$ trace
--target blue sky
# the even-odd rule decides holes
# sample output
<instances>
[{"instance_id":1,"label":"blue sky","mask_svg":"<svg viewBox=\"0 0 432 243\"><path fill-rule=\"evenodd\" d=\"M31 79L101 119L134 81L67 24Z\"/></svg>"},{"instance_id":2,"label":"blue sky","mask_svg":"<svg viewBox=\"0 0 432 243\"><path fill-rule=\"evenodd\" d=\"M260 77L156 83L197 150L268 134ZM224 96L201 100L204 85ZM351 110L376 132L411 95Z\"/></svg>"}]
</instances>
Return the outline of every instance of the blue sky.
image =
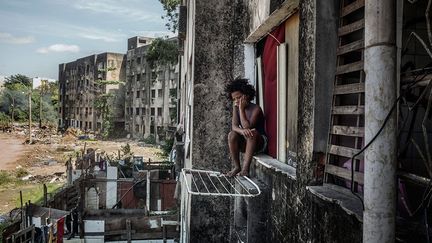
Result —
<instances>
[{"instance_id":1,"label":"blue sky","mask_svg":"<svg viewBox=\"0 0 432 243\"><path fill-rule=\"evenodd\" d=\"M161 19L164 12L159 0L15 0L0 0L0 76L7 76L20 73L32 77L58 78L58 64L69 62L85 56L109 51L113 52L126 53L127 38L138 35L153 37L160 37L170 34L165 25L165 20Z\"/></svg>"}]
</instances>

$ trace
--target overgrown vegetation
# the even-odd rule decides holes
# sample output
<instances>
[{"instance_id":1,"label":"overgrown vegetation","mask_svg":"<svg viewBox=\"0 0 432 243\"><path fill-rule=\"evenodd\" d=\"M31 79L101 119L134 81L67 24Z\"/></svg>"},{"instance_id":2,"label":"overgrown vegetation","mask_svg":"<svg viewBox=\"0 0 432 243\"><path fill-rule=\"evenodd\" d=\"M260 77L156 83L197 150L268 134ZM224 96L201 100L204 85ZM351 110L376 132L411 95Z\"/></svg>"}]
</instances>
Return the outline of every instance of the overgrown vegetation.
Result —
<instances>
[{"instance_id":1,"label":"overgrown vegetation","mask_svg":"<svg viewBox=\"0 0 432 243\"><path fill-rule=\"evenodd\" d=\"M30 173L27 170L21 167L17 168L15 171L15 175L17 178L21 178L28 175Z\"/></svg>"},{"instance_id":2,"label":"overgrown vegetation","mask_svg":"<svg viewBox=\"0 0 432 243\"><path fill-rule=\"evenodd\" d=\"M175 33L178 28L178 18L179 14L178 11L180 3L180 0L159 0L161 3L165 12L165 16L162 16L162 19L164 19L168 22L164 25L166 25L167 29Z\"/></svg>"},{"instance_id":3,"label":"overgrown vegetation","mask_svg":"<svg viewBox=\"0 0 432 243\"><path fill-rule=\"evenodd\" d=\"M122 158L125 162L126 163L130 163L132 160L132 158L134 154L131 150L130 144L128 143L125 144L127 145L121 146L121 151L123 154Z\"/></svg>"},{"instance_id":4,"label":"overgrown vegetation","mask_svg":"<svg viewBox=\"0 0 432 243\"><path fill-rule=\"evenodd\" d=\"M174 65L178 60L178 50L177 43L174 41L170 41L166 39L160 38L156 38L150 45L149 49L146 55L147 60L152 69L153 68L157 67L155 66L159 66Z\"/></svg>"},{"instance_id":5,"label":"overgrown vegetation","mask_svg":"<svg viewBox=\"0 0 432 243\"><path fill-rule=\"evenodd\" d=\"M29 115L29 105L28 98L31 93L32 111L32 120L39 121L44 125L53 125L57 123L58 117L57 107L58 107L58 82L51 82L43 81L40 86L35 89L32 89L32 83L31 79L21 74L7 76L3 87L5 88L0 91L0 123L4 125L10 123L11 121L24 122L28 121Z\"/></svg>"},{"instance_id":6,"label":"overgrown vegetation","mask_svg":"<svg viewBox=\"0 0 432 243\"><path fill-rule=\"evenodd\" d=\"M22 189L23 199L26 201L30 201L35 204L41 204L43 201L43 184L39 184L34 186L28 187ZM63 185L64 184L60 184L48 183L50 184L46 184L48 193L54 195L56 191L60 189ZM18 196L15 201L15 206L18 207L20 206L20 200L19 196Z\"/></svg>"},{"instance_id":7,"label":"overgrown vegetation","mask_svg":"<svg viewBox=\"0 0 432 243\"><path fill-rule=\"evenodd\" d=\"M15 179L9 172L5 171L0 171L0 186L4 186L8 184L12 183L16 181L16 177Z\"/></svg>"},{"instance_id":8,"label":"overgrown vegetation","mask_svg":"<svg viewBox=\"0 0 432 243\"><path fill-rule=\"evenodd\" d=\"M105 139L110 138L108 137L113 137L115 133L114 128L114 109L118 104L115 103L116 99L120 98L111 93L103 93L104 88L99 87L101 86L104 87L107 85L121 85L125 83L123 81L115 80L105 80L99 79L95 81L95 82L99 88L96 92L97 93L96 97L94 101L94 105L95 109L101 117L102 121L101 126L101 136ZM117 70L114 66L109 68L99 70L99 72L104 72Z\"/></svg>"},{"instance_id":9,"label":"overgrown vegetation","mask_svg":"<svg viewBox=\"0 0 432 243\"><path fill-rule=\"evenodd\" d=\"M113 109L111 104L112 104L113 95L111 94L101 94L95 98L94 105L97 112L101 115L102 121L101 133L102 137L106 139L107 138L112 134L114 130L113 119Z\"/></svg>"},{"instance_id":10,"label":"overgrown vegetation","mask_svg":"<svg viewBox=\"0 0 432 243\"><path fill-rule=\"evenodd\" d=\"M143 142L147 144L156 144L156 139L154 135L149 135L148 137L141 140Z\"/></svg>"},{"instance_id":11,"label":"overgrown vegetation","mask_svg":"<svg viewBox=\"0 0 432 243\"><path fill-rule=\"evenodd\" d=\"M171 151L174 144L174 140L173 138L171 139L165 140L165 142L162 146L161 144L162 154L163 157L167 157L169 156Z\"/></svg>"}]
</instances>

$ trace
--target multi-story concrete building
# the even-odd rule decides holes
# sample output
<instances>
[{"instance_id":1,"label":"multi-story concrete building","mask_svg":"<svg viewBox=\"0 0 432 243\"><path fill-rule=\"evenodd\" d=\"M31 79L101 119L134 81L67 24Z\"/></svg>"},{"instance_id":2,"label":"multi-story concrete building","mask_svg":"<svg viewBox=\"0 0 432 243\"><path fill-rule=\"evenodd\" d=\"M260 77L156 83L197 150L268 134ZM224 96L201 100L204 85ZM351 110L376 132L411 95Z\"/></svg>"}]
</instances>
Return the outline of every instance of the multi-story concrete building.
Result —
<instances>
[{"instance_id":1,"label":"multi-story concrete building","mask_svg":"<svg viewBox=\"0 0 432 243\"><path fill-rule=\"evenodd\" d=\"M177 163L186 169L182 175L181 218L181 242L428 242L430 238L430 206L423 203L430 199L432 171L432 163L425 158L431 152L432 120L429 112L432 105L430 43L430 1L374 1L354 0L320 1L311 0L259 1L234 1L224 0L196 1L182 0L179 15L180 49L184 50L180 60L180 114L179 135L184 135L177 145ZM250 178L259 186L261 195L243 197L239 191L249 191L241 182L216 191L210 175L231 170L229 142L236 143L236 138L228 135L232 129L231 118L236 109L224 96L224 87L235 77L247 77L257 90L256 102L261 106L265 115L265 128L268 141L267 152L253 157L249 171ZM208 175L196 173L185 173L198 168Z\"/></svg>"},{"instance_id":2,"label":"multi-story concrete building","mask_svg":"<svg viewBox=\"0 0 432 243\"><path fill-rule=\"evenodd\" d=\"M110 93L107 106L114 107L109 111L113 121L114 129L124 129L124 86L121 82L125 81L126 56L124 54L107 52L81 58L69 63L64 63L59 65L59 100L60 104L59 109L59 126L64 128L71 127L75 127L87 131L100 131L102 127L104 113L97 108L97 102L99 98L109 96L102 96ZM121 81L119 82L112 82L110 81Z\"/></svg>"},{"instance_id":3,"label":"multi-story concrete building","mask_svg":"<svg viewBox=\"0 0 432 243\"><path fill-rule=\"evenodd\" d=\"M151 68L150 64L147 60L146 55L151 43L153 39L144 37L133 37L128 40L127 62L126 69L126 81L125 120L125 130L129 132L134 138L147 137L152 134L157 141L164 140L167 131L175 124L176 110L175 100L177 89L178 72L175 65L156 66L155 68ZM168 41L177 41L173 38Z\"/></svg>"}]
</instances>

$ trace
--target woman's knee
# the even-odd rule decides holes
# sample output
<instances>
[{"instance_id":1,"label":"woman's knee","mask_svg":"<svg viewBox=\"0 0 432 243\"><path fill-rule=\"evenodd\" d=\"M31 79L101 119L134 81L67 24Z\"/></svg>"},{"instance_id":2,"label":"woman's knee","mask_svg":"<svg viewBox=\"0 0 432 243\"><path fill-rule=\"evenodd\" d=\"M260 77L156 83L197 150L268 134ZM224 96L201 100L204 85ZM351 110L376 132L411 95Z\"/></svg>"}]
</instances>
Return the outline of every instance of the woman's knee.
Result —
<instances>
[{"instance_id":1,"label":"woman's knee","mask_svg":"<svg viewBox=\"0 0 432 243\"><path fill-rule=\"evenodd\" d=\"M252 136L248 138L249 141L253 141L255 142L259 140L257 139L259 139L261 135L258 131L254 130L251 130L252 134Z\"/></svg>"},{"instance_id":2,"label":"woman's knee","mask_svg":"<svg viewBox=\"0 0 432 243\"><path fill-rule=\"evenodd\" d=\"M230 142L234 142L238 141L239 134L238 133L234 131L230 131L228 135L228 141Z\"/></svg>"}]
</instances>

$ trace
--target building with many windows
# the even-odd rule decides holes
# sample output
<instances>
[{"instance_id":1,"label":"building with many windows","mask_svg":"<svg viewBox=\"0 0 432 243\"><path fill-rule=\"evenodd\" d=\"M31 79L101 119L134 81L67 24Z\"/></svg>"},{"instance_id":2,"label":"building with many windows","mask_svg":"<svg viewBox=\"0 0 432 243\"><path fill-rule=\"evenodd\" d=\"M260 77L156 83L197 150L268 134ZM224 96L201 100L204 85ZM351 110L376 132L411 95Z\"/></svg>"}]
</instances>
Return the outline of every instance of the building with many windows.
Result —
<instances>
[{"instance_id":1,"label":"building with many windows","mask_svg":"<svg viewBox=\"0 0 432 243\"><path fill-rule=\"evenodd\" d=\"M63 128L73 127L78 128L84 131L101 131L103 124L104 116L110 116L113 122L114 128L124 129L124 88L126 59L124 54L107 52L81 58L69 63L64 63L59 65L59 103L59 126ZM108 115L103 110L104 99L106 99L105 106L113 107Z\"/></svg>"},{"instance_id":2,"label":"building with many windows","mask_svg":"<svg viewBox=\"0 0 432 243\"><path fill-rule=\"evenodd\" d=\"M80 58L75 61L59 65L59 85L60 91L59 126L64 128L73 127L86 131L101 132L104 125L103 121L108 119L112 121L115 133L122 134L129 134L135 138L146 138L151 135L158 141L164 140L168 132L172 130L176 122L177 112L176 105L178 72L177 65L156 65L153 69L145 56L153 39L145 37L137 37L128 38L128 50L126 55L118 53L103 53ZM177 38L172 38L167 40L175 42ZM108 106L109 114L105 111Z\"/></svg>"},{"instance_id":3,"label":"building with many windows","mask_svg":"<svg viewBox=\"0 0 432 243\"><path fill-rule=\"evenodd\" d=\"M153 69L147 60L146 55L152 41L152 38L140 37L139 36L128 39L128 45L126 71L126 81L125 120L125 130L135 138L145 138L151 135L158 141L164 139L168 131L176 122L176 105L178 72L175 65L157 66ZM170 41L176 41L175 37L167 40Z\"/></svg>"}]
</instances>

